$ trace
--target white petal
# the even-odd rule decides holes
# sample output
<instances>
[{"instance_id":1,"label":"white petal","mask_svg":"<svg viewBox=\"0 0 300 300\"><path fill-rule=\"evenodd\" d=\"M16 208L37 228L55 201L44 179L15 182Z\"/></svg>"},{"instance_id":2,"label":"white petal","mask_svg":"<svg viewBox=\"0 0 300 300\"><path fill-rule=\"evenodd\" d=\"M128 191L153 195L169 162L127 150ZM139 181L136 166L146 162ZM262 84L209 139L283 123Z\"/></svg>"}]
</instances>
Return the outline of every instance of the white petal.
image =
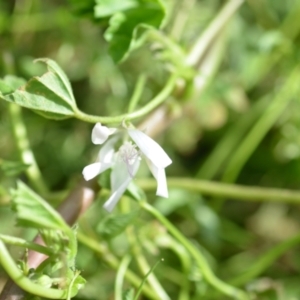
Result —
<instances>
[{"instance_id":1,"label":"white petal","mask_svg":"<svg viewBox=\"0 0 300 300\"><path fill-rule=\"evenodd\" d=\"M103 172L112 166L112 163L103 163L97 162L92 164L91 164L87 166L84 168L82 173L86 181L90 180L95 177L99 174Z\"/></svg>"},{"instance_id":2,"label":"white petal","mask_svg":"<svg viewBox=\"0 0 300 300\"><path fill-rule=\"evenodd\" d=\"M112 193L108 200L104 203L103 208L110 212L114 209L115 205L116 205L123 194L126 190L129 184L132 179L130 176L123 184L119 186L119 187L116 191Z\"/></svg>"},{"instance_id":3,"label":"white petal","mask_svg":"<svg viewBox=\"0 0 300 300\"><path fill-rule=\"evenodd\" d=\"M118 139L118 137L112 137L114 138L110 138L101 148L98 155L98 161L106 163L110 163L113 161L113 157L115 152L114 147L115 144Z\"/></svg>"},{"instance_id":4,"label":"white petal","mask_svg":"<svg viewBox=\"0 0 300 300\"><path fill-rule=\"evenodd\" d=\"M121 160L117 160L115 164L111 173L111 188L113 194L125 181L129 180L129 182L131 181L136 174L138 170L140 164L140 160L137 158L134 163L130 166L130 170L128 170L128 166L125 162Z\"/></svg>"},{"instance_id":5,"label":"white petal","mask_svg":"<svg viewBox=\"0 0 300 300\"><path fill-rule=\"evenodd\" d=\"M111 212L121 197L122 195L126 190L130 182L131 182L133 178L128 172L126 164L122 161L118 161L115 165L111 173L111 188L112 192L110 197L105 203L103 206L108 212ZM133 172L133 176L137 173L140 163L139 159L138 159L134 162L132 172Z\"/></svg>"},{"instance_id":6,"label":"white petal","mask_svg":"<svg viewBox=\"0 0 300 300\"><path fill-rule=\"evenodd\" d=\"M109 128L105 126L102 126L101 123L97 123L94 127L92 131L92 142L95 144L102 144L106 141L109 136L115 133L117 129L115 128Z\"/></svg>"},{"instance_id":7,"label":"white petal","mask_svg":"<svg viewBox=\"0 0 300 300\"><path fill-rule=\"evenodd\" d=\"M151 172L155 178L157 182L157 188L156 195L166 198L168 198L168 190L165 172L165 169L163 168L157 168L151 161L147 160L146 160L148 165Z\"/></svg>"},{"instance_id":8,"label":"white petal","mask_svg":"<svg viewBox=\"0 0 300 300\"><path fill-rule=\"evenodd\" d=\"M138 130L134 129L128 129L128 133L132 139L136 144L145 156L158 168L164 168L171 164L173 162L162 148L161 146L148 136L142 132Z\"/></svg>"}]
</instances>

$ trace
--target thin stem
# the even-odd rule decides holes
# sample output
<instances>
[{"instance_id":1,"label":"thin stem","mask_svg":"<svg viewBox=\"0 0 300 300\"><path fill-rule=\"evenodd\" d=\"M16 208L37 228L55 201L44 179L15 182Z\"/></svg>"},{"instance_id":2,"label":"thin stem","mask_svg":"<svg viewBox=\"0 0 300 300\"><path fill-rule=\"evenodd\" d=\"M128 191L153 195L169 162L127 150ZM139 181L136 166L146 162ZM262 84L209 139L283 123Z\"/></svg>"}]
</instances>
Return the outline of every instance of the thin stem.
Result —
<instances>
[{"instance_id":1,"label":"thin stem","mask_svg":"<svg viewBox=\"0 0 300 300\"><path fill-rule=\"evenodd\" d=\"M141 247L134 229L133 225L126 227L126 232L127 238L129 242L133 256L140 270L147 280L152 289L154 290L160 300L166 300L170 299L168 295L162 286L157 278L154 273L148 271L152 269L149 264L147 260L143 254ZM130 210L129 199L123 199L120 204L123 212L126 213Z\"/></svg>"},{"instance_id":2,"label":"thin stem","mask_svg":"<svg viewBox=\"0 0 300 300\"><path fill-rule=\"evenodd\" d=\"M100 255L103 260L112 268L117 270L120 264L119 260L111 253L103 243L99 243L93 239L86 235L78 231L77 236L79 241L87 247L91 249ZM137 288L138 288L140 284L142 279L141 279L129 269L127 269L124 276L129 282ZM150 288L146 285L143 285L143 294L151 299L156 300L158 299L156 293Z\"/></svg>"},{"instance_id":3,"label":"thin stem","mask_svg":"<svg viewBox=\"0 0 300 300\"><path fill-rule=\"evenodd\" d=\"M178 3L179 7L179 9L177 12L176 17L172 26L171 32L170 35L175 41L180 41L182 34L184 31L185 26L190 16L190 12L196 1L197 0L185 0L180 3Z\"/></svg>"},{"instance_id":4,"label":"thin stem","mask_svg":"<svg viewBox=\"0 0 300 300\"><path fill-rule=\"evenodd\" d=\"M44 195L48 193L48 189L46 185L43 180L41 173L37 164L33 153L30 147L29 141L26 128L22 119L21 112L21 107L13 103L9 103L9 113L11 118L11 122L16 144L23 163L30 165L25 171L32 185L39 193Z\"/></svg>"},{"instance_id":5,"label":"thin stem","mask_svg":"<svg viewBox=\"0 0 300 300\"><path fill-rule=\"evenodd\" d=\"M198 39L195 43L189 54L186 59L186 62L188 65L195 66L200 62L203 57L209 46L219 33L226 25L237 10L244 1L245 0L232 0L227 2L223 8L219 13L213 20L213 21Z\"/></svg>"},{"instance_id":6,"label":"thin stem","mask_svg":"<svg viewBox=\"0 0 300 300\"><path fill-rule=\"evenodd\" d=\"M143 285L144 285L147 279L154 271L154 270L160 262L160 261L161 260L157 261L147 273L144 277L138 289L135 297L134 300L138 300L140 293L141 295Z\"/></svg>"},{"instance_id":7,"label":"thin stem","mask_svg":"<svg viewBox=\"0 0 300 300\"><path fill-rule=\"evenodd\" d=\"M286 251L300 243L300 235L297 235L273 247L267 252L254 261L252 265L242 274L231 280L230 283L237 286L241 286L242 285L263 273L268 267L272 265L273 262L286 252Z\"/></svg>"},{"instance_id":8,"label":"thin stem","mask_svg":"<svg viewBox=\"0 0 300 300\"><path fill-rule=\"evenodd\" d=\"M182 268L182 273L184 274L178 283L181 287L178 297L178 300L189 300L190 298L189 292L190 288L190 284L189 273L191 269L191 258L185 247L175 240L172 236L168 235L168 245L167 247L171 249L177 255L180 260ZM169 275L168 278L170 277Z\"/></svg>"},{"instance_id":9,"label":"thin stem","mask_svg":"<svg viewBox=\"0 0 300 300\"><path fill-rule=\"evenodd\" d=\"M10 255L2 241L0 239L0 263L11 279L20 287L25 291L31 294L45 298L54 299L65 299L68 293L68 290L61 290L49 288L46 288L33 282L22 273L20 269L19 269ZM73 292L71 296L75 296L77 292Z\"/></svg>"},{"instance_id":10,"label":"thin stem","mask_svg":"<svg viewBox=\"0 0 300 300\"><path fill-rule=\"evenodd\" d=\"M124 256L120 264L116 275L115 286L115 300L122 300L122 293L123 281L126 271L127 270L131 260L131 256L129 255L125 255L127 256Z\"/></svg>"},{"instance_id":11,"label":"thin stem","mask_svg":"<svg viewBox=\"0 0 300 300\"><path fill-rule=\"evenodd\" d=\"M142 73L138 78L134 91L131 98L129 102L128 113L132 113L134 110L142 94L143 90L145 86L146 81L146 77L145 73Z\"/></svg>"},{"instance_id":12,"label":"thin stem","mask_svg":"<svg viewBox=\"0 0 300 300\"><path fill-rule=\"evenodd\" d=\"M223 136L218 142L216 146L202 165L199 170L196 176L198 178L209 180L213 178L224 169L225 162L230 158L230 156L238 146L240 142L246 134L249 129L258 117L260 113L264 110L269 102L269 97L264 97L256 102L248 112L247 110L247 114L242 115L226 132Z\"/></svg>"},{"instance_id":13,"label":"thin stem","mask_svg":"<svg viewBox=\"0 0 300 300\"><path fill-rule=\"evenodd\" d=\"M166 84L159 94L158 94L147 104L138 110L134 112L113 117L105 117L90 115L84 113L77 109L75 112L75 117L81 120L86 122L95 123L99 122L104 124L119 123L125 120L129 121L146 115L159 105L165 101L167 97L171 94L176 84L176 81L178 77L177 73L170 76L170 77Z\"/></svg>"},{"instance_id":14,"label":"thin stem","mask_svg":"<svg viewBox=\"0 0 300 300\"><path fill-rule=\"evenodd\" d=\"M270 129L289 104L299 92L299 83L300 79L299 72L299 66L294 69L294 70L290 75L284 85L277 94L277 95L268 107L254 125L251 130L245 138L240 144L230 160L224 173L221 181L230 182L234 182L238 176L243 167L249 158Z\"/></svg>"},{"instance_id":15,"label":"thin stem","mask_svg":"<svg viewBox=\"0 0 300 300\"><path fill-rule=\"evenodd\" d=\"M53 255L54 253L52 250L48 248L32 242L29 242L20 238L9 236L2 234L0 234L0 240L7 244L10 244L16 246L22 247L33 250L37 252L42 253L48 256Z\"/></svg>"},{"instance_id":16,"label":"thin stem","mask_svg":"<svg viewBox=\"0 0 300 300\"><path fill-rule=\"evenodd\" d=\"M199 250L178 230L174 227L172 223L166 218L157 210L146 202L140 202L141 207L147 211L164 225L167 229L187 250L190 254L195 260L205 280L212 286L222 293L235 299L242 300L248 300L249 298L247 294L243 291L236 288L218 279L212 271L208 263L205 258Z\"/></svg>"},{"instance_id":17,"label":"thin stem","mask_svg":"<svg viewBox=\"0 0 300 300\"><path fill-rule=\"evenodd\" d=\"M79 271L75 271L75 273L72 279L68 288L68 290L67 299L65 300L70 300L72 297L72 288L74 284L76 279L80 274L80 272Z\"/></svg>"},{"instance_id":18,"label":"thin stem","mask_svg":"<svg viewBox=\"0 0 300 300\"><path fill-rule=\"evenodd\" d=\"M243 201L258 201L277 202L281 202L299 204L300 202L300 192L284 189L270 188L252 187L234 184L221 183L217 182L196 179L184 178L168 178L168 186L170 187L186 189L191 191L213 196L220 196L238 200ZM146 190L156 190L156 181L153 179L137 179L136 182L140 187Z\"/></svg>"}]
</instances>

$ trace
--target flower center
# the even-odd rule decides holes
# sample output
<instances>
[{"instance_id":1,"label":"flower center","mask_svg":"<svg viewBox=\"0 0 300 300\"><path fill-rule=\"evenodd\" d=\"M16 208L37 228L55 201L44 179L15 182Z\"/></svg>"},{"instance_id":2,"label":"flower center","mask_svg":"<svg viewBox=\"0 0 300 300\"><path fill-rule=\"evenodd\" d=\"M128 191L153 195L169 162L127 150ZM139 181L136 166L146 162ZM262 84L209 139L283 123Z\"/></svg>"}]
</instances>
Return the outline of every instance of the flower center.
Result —
<instances>
[{"instance_id":1,"label":"flower center","mask_svg":"<svg viewBox=\"0 0 300 300\"><path fill-rule=\"evenodd\" d=\"M130 142L126 141L120 148L119 150L119 154L121 158L127 165L133 165L139 155L139 151L136 149L136 145L133 145L132 142Z\"/></svg>"}]
</instances>

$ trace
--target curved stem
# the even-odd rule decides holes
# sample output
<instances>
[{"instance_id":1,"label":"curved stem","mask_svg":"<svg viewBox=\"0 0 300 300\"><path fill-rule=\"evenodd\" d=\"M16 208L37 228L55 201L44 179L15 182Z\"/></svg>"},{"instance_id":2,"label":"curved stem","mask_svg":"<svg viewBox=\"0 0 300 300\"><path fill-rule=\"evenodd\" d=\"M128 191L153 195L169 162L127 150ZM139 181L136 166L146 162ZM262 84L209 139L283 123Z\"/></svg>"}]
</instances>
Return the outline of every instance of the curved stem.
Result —
<instances>
[{"instance_id":1,"label":"curved stem","mask_svg":"<svg viewBox=\"0 0 300 300\"><path fill-rule=\"evenodd\" d=\"M146 77L145 73L142 73L138 78L137 82L135 86L134 91L130 100L129 99L128 113L129 113L133 112L141 96L145 86L146 81Z\"/></svg>"},{"instance_id":2,"label":"curved stem","mask_svg":"<svg viewBox=\"0 0 300 300\"><path fill-rule=\"evenodd\" d=\"M115 300L122 300L122 293L123 281L126 271L127 270L131 260L131 256L129 255L127 255L123 257L122 261L121 261L116 275L115 286Z\"/></svg>"},{"instance_id":3,"label":"curved stem","mask_svg":"<svg viewBox=\"0 0 300 300\"><path fill-rule=\"evenodd\" d=\"M13 132L17 146L19 152L23 163L30 165L25 171L32 185L39 193L44 194L48 194L48 189L46 185L43 180L41 173L37 164L33 153L30 147L26 128L22 119L21 112L21 107L13 103L10 103L9 108L9 112L11 120Z\"/></svg>"},{"instance_id":4,"label":"curved stem","mask_svg":"<svg viewBox=\"0 0 300 300\"><path fill-rule=\"evenodd\" d=\"M178 77L177 73L170 76L170 77L166 84L159 94L158 94L147 104L138 110L134 112L113 117L108 117L89 115L82 112L78 109L73 113L75 113L75 117L81 120L86 122L95 123L99 122L105 124L117 123L121 123L124 119L128 121L144 116L150 112L164 101L170 95L174 88Z\"/></svg>"},{"instance_id":5,"label":"curved stem","mask_svg":"<svg viewBox=\"0 0 300 300\"><path fill-rule=\"evenodd\" d=\"M299 204L300 202L300 192L291 190L284 189L270 188L252 187L234 184L230 184L210 181L196 179L186 178L168 178L168 186L171 187L185 189L195 192L201 193L206 195L227 197L232 199L236 199L242 201L256 201L277 202L281 202ZM136 179L136 183L142 188L146 190L156 190L156 181L153 179Z\"/></svg>"},{"instance_id":6,"label":"curved stem","mask_svg":"<svg viewBox=\"0 0 300 300\"><path fill-rule=\"evenodd\" d=\"M205 280L212 286L222 293L235 299L242 300L248 300L249 298L247 294L241 290L237 289L234 287L222 281L215 276L206 260L202 254L181 232L177 230L169 220L165 218L162 214L149 204L145 202L140 202L142 208L144 209L152 215L164 225L167 229L187 250L190 254L195 260Z\"/></svg>"},{"instance_id":7,"label":"curved stem","mask_svg":"<svg viewBox=\"0 0 300 300\"><path fill-rule=\"evenodd\" d=\"M49 256L55 253L50 249L41 245L31 242L29 242L20 238L9 236L2 234L0 234L0 240L7 244L9 244L17 246L22 247L33 250L37 252L42 253L48 256Z\"/></svg>"},{"instance_id":8,"label":"curved stem","mask_svg":"<svg viewBox=\"0 0 300 300\"><path fill-rule=\"evenodd\" d=\"M77 236L79 241L84 245L89 248L91 249L101 256L101 257L111 268L116 269L119 267L120 263L117 257L116 257L108 250L106 246L102 243L97 242L95 239L91 238L85 234L78 232ZM136 287L139 287L142 279L140 278L134 273L131 270L127 269L124 276L130 283ZM143 294L149 298L154 300L158 299L156 293L147 285L143 285Z\"/></svg>"},{"instance_id":9,"label":"curved stem","mask_svg":"<svg viewBox=\"0 0 300 300\"><path fill-rule=\"evenodd\" d=\"M170 299L168 295L162 286L157 278L154 273L150 272L151 268L145 256L142 251L141 246L136 234L135 229L133 225L126 227L126 232L127 238L129 242L133 256L140 270L145 277L144 277L143 281L147 279L147 281L151 287L155 292L158 298L162 300L168 300ZM124 213L128 213L130 210L129 202L127 198L120 202L121 208Z\"/></svg>"},{"instance_id":10,"label":"curved stem","mask_svg":"<svg viewBox=\"0 0 300 300\"><path fill-rule=\"evenodd\" d=\"M10 255L2 241L0 239L0 263L11 279L20 287L25 291L34 295L39 296L44 298L55 299L65 299L68 294L68 290L61 290L50 288L46 288L33 282L22 273L20 269L19 269ZM75 296L77 294L73 292L71 296Z\"/></svg>"}]
</instances>

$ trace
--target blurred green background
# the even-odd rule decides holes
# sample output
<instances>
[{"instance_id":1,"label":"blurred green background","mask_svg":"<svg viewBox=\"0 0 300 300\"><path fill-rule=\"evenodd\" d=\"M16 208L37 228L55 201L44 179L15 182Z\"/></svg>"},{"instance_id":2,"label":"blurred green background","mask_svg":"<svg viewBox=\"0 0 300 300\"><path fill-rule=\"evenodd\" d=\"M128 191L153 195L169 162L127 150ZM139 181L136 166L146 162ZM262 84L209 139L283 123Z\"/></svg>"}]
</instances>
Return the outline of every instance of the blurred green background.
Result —
<instances>
[{"instance_id":1,"label":"blurred green background","mask_svg":"<svg viewBox=\"0 0 300 300\"><path fill-rule=\"evenodd\" d=\"M167 170L168 176L190 177L266 187L298 189L300 182L300 118L299 77L292 75L299 73L300 49L300 0L247 0L241 7L231 21L226 32L213 74L204 90L199 93L195 84L182 96L173 95L172 100L179 108L185 107L181 117L176 119L166 131L156 138L173 159L173 163ZM115 64L108 52L108 46L103 36L108 25L107 20L98 20L93 17L94 1L50 1L26 0L10 1L0 0L0 78L10 73L27 79L45 72L41 65L32 63L35 58L48 57L58 62L70 79L78 107L84 112L99 115L117 115L125 112L139 75L145 72L147 82L140 104L147 103L165 84L167 77L166 65L159 57L159 52L148 43L132 53L126 61L120 64ZM153 203L189 238L206 249L207 255L219 276L229 281L248 268L260 257L275 245L299 233L299 206L280 203L258 203L206 197L178 189L171 189L169 200L155 199L152 194ZM82 169L95 158L98 149L89 141L92 125L72 118L58 122L46 119L31 111L22 109L23 117L27 128L31 146L46 183L52 192L65 191L80 179ZM227 1L207 0L168 0L167 5L170 10L168 22L163 31L187 52L198 37L216 17L218 12ZM281 257L260 273L258 279L248 286L260 294L257 299L300 299L299 280L300 259L299 246L295 242L295 247L285 252ZM9 176L3 167L5 161L18 162L19 158L12 132L7 103L0 101L0 164L0 232L15 235L33 236L32 232L22 232L14 226L14 219L9 207L9 190L15 186L16 176ZM89 283L77 299L113 299L111 291L115 274L87 248L81 245L78 260L78 264ZM176 298L176 284L167 280L165 272L179 272L178 259L170 250L160 250L166 261L161 267L161 281L172 296ZM191 270L192 290L191 299L199 299L207 288L195 270ZM159 230L150 219L143 215L140 221L143 234L151 240L151 231ZM96 226L103 213L98 202L88 213L91 221L90 226ZM125 243L120 236L111 247L115 250ZM0 272L0 287L4 282L5 274ZM18 177L26 182L26 177L21 173ZM185 20L181 15L185 7Z\"/></svg>"}]
</instances>

